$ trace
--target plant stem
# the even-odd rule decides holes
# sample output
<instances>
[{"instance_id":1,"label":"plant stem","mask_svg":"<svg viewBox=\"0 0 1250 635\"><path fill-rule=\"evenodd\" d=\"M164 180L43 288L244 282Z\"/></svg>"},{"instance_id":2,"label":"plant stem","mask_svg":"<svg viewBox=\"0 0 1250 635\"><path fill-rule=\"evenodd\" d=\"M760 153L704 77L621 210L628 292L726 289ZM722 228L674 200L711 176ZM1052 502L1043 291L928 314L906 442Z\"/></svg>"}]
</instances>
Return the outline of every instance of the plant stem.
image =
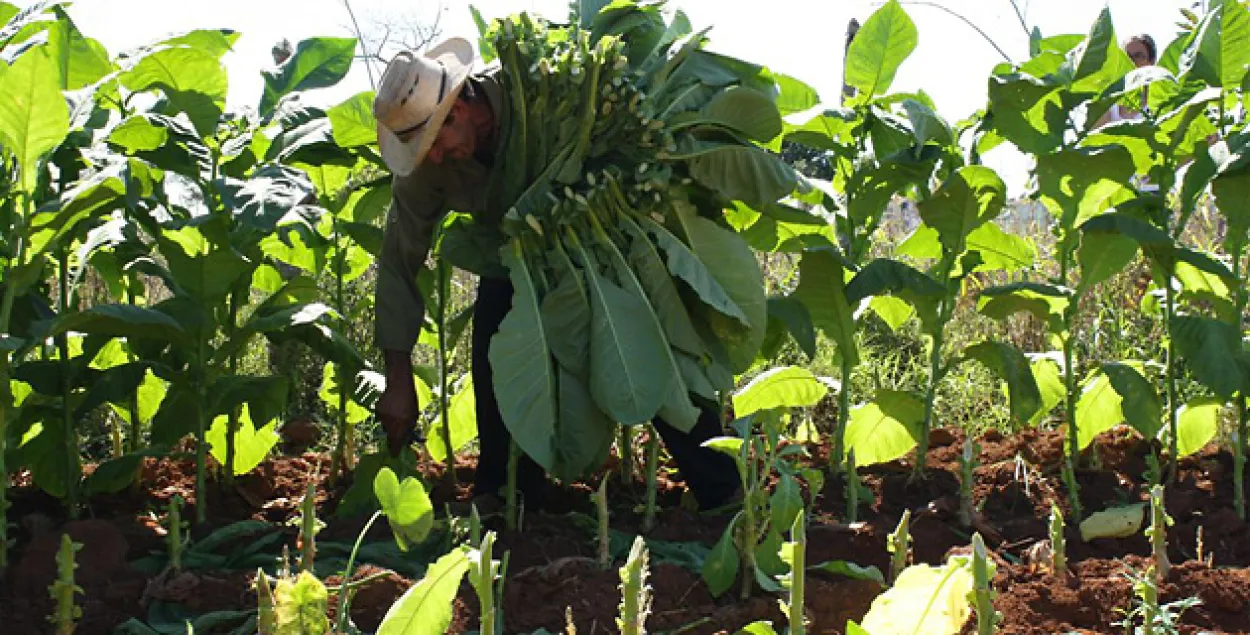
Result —
<instances>
[{"instance_id":1,"label":"plant stem","mask_svg":"<svg viewBox=\"0 0 1250 635\"><path fill-rule=\"evenodd\" d=\"M65 502L70 519L77 519L79 515L79 496L78 489L80 472L77 438L70 404L73 390L73 375L67 334L63 333L57 336L57 342L61 371L61 401L62 431L64 435L64 446L66 474L66 498ZM68 273L69 257L68 248L62 248L58 256L58 307L62 316L68 315L69 307Z\"/></svg>"},{"instance_id":2,"label":"plant stem","mask_svg":"<svg viewBox=\"0 0 1250 635\"><path fill-rule=\"evenodd\" d=\"M1176 355L1173 339L1169 333L1166 346L1166 376L1167 410L1170 452L1170 472L1169 479L1172 484L1176 482L1179 470L1177 398L1176 373ZM1169 273L1165 281L1166 287L1165 322L1170 327L1174 316L1175 308L1175 293L1172 282L1174 277Z\"/></svg>"},{"instance_id":3,"label":"plant stem","mask_svg":"<svg viewBox=\"0 0 1250 635\"><path fill-rule=\"evenodd\" d=\"M1068 424L1067 437L1068 450L1064 468L1068 475L1069 500L1074 522L1079 522L1082 518L1082 512L1076 474L1079 458L1080 448L1076 410L1077 399L1074 360L1075 337L1074 328L1074 308L1078 301L1078 297L1064 314L1066 336L1063 341L1063 352L1065 395L1065 412Z\"/></svg>"},{"instance_id":4,"label":"plant stem","mask_svg":"<svg viewBox=\"0 0 1250 635\"><path fill-rule=\"evenodd\" d=\"M514 439L510 440L507 473L505 499L505 526L510 531L515 531L518 526L517 493L517 475L520 453L520 449Z\"/></svg>"},{"instance_id":5,"label":"plant stem","mask_svg":"<svg viewBox=\"0 0 1250 635\"><path fill-rule=\"evenodd\" d=\"M755 513L754 494L759 482L755 457L755 436L748 434L748 438L744 440L744 446L751 449L747 452L746 461L747 487L744 488L745 495L743 503L743 523L740 543L742 555L741 587L740 598L744 601L749 599L753 587L756 564L755 551L755 542L758 536L757 521Z\"/></svg>"},{"instance_id":6,"label":"plant stem","mask_svg":"<svg viewBox=\"0 0 1250 635\"><path fill-rule=\"evenodd\" d=\"M848 420L851 401L850 396L851 376L853 369L850 356L843 352L841 362L841 385L839 391L839 404L833 434L830 456L830 467L831 475L836 475L841 471L844 458L845 446L845 432Z\"/></svg>"},{"instance_id":7,"label":"plant stem","mask_svg":"<svg viewBox=\"0 0 1250 635\"><path fill-rule=\"evenodd\" d=\"M1235 508L1239 518L1245 521L1246 515L1244 484L1244 471L1246 460L1246 448L1247 420L1246 395L1241 390L1234 395L1237 407L1237 426L1232 439L1234 462L1234 482ZM1235 307L1233 320L1237 333L1243 333L1243 318L1247 302L1246 284L1237 284L1234 290L1234 303ZM1232 242L1233 280L1242 280L1243 272L1242 260L1245 242L1243 238L1239 237Z\"/></svg>"},{"instance_id":8,"label":"plant stem","mask_svg":"<svg viewBox=\"0 0 1250 635\"><path fill-rule=\"evenodd\" d=\"M632 485L633 479L633 462L632 433L628 426L620 425L618 428L618 451L620 462L619 468L622 485L628 488Z\"/></svg>"},{"instance_id":9,"label":"plant stem","mask_svg":"<svg viewBox=\"0 0 1250 635\"><path fill-rule=\"evenodd\" d=\"M5 460L7 429L6 423L10 410L15 408L11 387L10 353L0 350L0 571L7 567L8 559L7 554L9 545L7 516L8 502L8 481ZM10 241L16 245L16 264L11 263L4 279L5 284L3 298L0 302L0 336L8 336L12 311L16 295L16 285L10 278L12 272L25 265L26 251L25 228L25 216L17 213ZM26 195L23 201L27 208L27 216L33 212L33 201Z\"/></svg>"},{"instance_id":10,"label":"plant stem","mask_svg":"<svg viewBox=\"0 0 1250 635\"><path fill-rule=\"evenodd\" d=\"M993 566L988 556L982 535L978 532L973 535L973 561L974 591L977 620L977 635L994 635L996 629L997 615L993 605L994 593L991 587L993 575Z\"/></svg>"},{"instance_id":11,"label":"plant stem","mask_svg":"<svg viewBox=\"0 0 1250 635\"><path fill-rule=\"evenodd\" d=\"M788 580L790 594L786 612L789 622L789 635L806 635L805 610L805 581L806 559L805 555L807 542L805 524L805 512L801 511L796 517L791 529L792 555L791 569Z\"/></svg>"},{"instance_id":12,"label":"plant stem","mask_svg":"<svg viewBox=\"0 0 1250 635\"><path fill-rule=\"evenodd\" d=\"M237 450L236 445L236 438L240 425L240 406L230 408L228 415L228 424L226 438L226 460L224 468L224 474L225 482L229 485L233 485ZM238 330L237 324L240 299L240 290L236 288L230 293L228 319L226 326L226 335L227 341L233 338ZM229 359L229 371L232 377L237 375L238 359L238 352L232 352Z\"/></svg>"},{"instance_id":13,"label":"plant stem","mask_svg":"<svg viewBox=\"0 0 1250 635\"><path fill-rule=\"evenodd\" d=\"M660 445L657 431L653 426L649 426L649 432L647 444L647 460L646 477L647 481L646 502L642 529L643 533L650 532L655 526L657 510L657 477Z\"/></svg>"},{"instance_id":14,"label":"plant stem","mask_svg":"<svg viewBox=\"0 0 1250 635\"><path fill-rule=\"evenodd\" d=\"M929 444L929 436L931 431L937 387L942 377L942 353L945 325L949 320L956 290L952 291L950 277L956 255L947 255L941 268L941 281L946 290L938 309L938 323L932 337L932 347L930 359L930 374L926 391L923 426L918 443L915 468L913 478L923 478Z\"/></svg>"},{"instance_id":15,"label":"plant stem","mask_svg":"<svg viewBox=\"0 0 1250 635\"><path fill-rule=\"evenodd\" d=\"M347 418L347 392L350 380L346 377L341 365L335 363L335 379L338 390L338 400L336 416L336 443L332 459L330 475L332 484L337 483L338 477L349 469L350 458L353 453L352 430ZM339 206L333 201L327 201L335 215L332 226L335 255L334 269L335 279L335 308L339 315L339 329L345 332L345 321L348 314L344 299L344 272L346 253L337 216Z\"/></svg>"},{"instance_id":16,"label":"plant stem","mask_svg":"<svg viewBox=\"0 0 1250 635\"><path fill-rule=\"evenodd\" d=\"M597 491L592 496L596 505L598 534L598 564L605 569L611 565L610 544L610 524L607 496L607 476L605 475Z\"/></svg>"},{"instance_id":17,"label":"plant stem","mask_svg":"<svg viewBox=\"0 0 1250 635\"><path fill-rule=\"evenodd\" d=\"M440 418L447 468L444 474L446 481L454 487L456 483L455 457L450 425L448 398L448 368L446 330L446 311L448 300L449 286L444 258L439 258L437 262L437 280L439 287L439 298L437 310L439 378L440 384Z\"/></svg>"},{"instance_id":18,"label":"plant stem","mask_svg":"<svg viewBox=\"0 0 1250 635\"><path fill-rule=\"evenodd\" d=\"M342 576L342 585L339 593L338 610L338 631L346 633L349 610L347 603L347 592L350 587L349 583L357 555L364 539L375 522L382 514L381 510L375 511L358 536L351 552Z\"/></svg>"},{"instance_id":19,"label":"plant stem","mask_svg":"<svg viewBox=\"0 0 1250 635\"><path fill-rule=\"evenodd\" d=\"M1151 524L1146 533L1150 539L1154 564L1154 568L1159 580L1166 578L1170 570L1171 565L1167 556L1166 535L1167 528L1172 519L1167 515L1164 502L1164 489L1162 485L1155 485L1151 491Z\"/></svg>"},{"instance_id":20,"label":"plant stem","mask_svg":"<svg viewBox=\"0 0 1250 635\"><path fill-rule=\"evenodd\" d=\"M903 514L894 532L887 536L887 549L891 555L890 582L897 580L902 571L906 568L912 539L910 532L911 511L907 508Z\"/></svg>"},{"instance_id":21,"label":"plant stem","mask_svg":"<svg viewBox=\"0 0 1250 635\"><path fill-rule=\"evenodd\" d=\"M207 399L205 383L205 343L201 338L194 382L196 394L195 416L196 426L196 520L197 524L203 524L207 517L207 465L207 451L206 430L208 426L206 419L207 415L205 406Z\"/></svg>"},{"instance_id":22,"label":"plant stem","mask_svg":"<svg viewBox=\"0 0 1250 635\"><path fill-rule=\"evenodd\" d=\"M853 524L858 522L859 490L858 476L854 448L849 452L846 464L846 473L845 488L847 503L847 524Z\"/></svg>"}]
</instances>

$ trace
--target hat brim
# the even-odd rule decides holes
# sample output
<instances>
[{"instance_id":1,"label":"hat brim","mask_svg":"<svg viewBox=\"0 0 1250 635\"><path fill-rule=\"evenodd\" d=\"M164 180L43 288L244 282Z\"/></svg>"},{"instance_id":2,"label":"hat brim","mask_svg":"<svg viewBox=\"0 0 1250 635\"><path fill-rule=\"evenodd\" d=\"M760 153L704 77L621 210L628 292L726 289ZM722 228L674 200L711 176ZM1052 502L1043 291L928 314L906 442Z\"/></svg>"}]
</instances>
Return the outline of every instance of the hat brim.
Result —
<instances>
[{"instance_id":1,"label":"hat brim","mask_svg":"<svg viewBox=\"0 0 1250 635\"><path fill-rule=\"evenodd\" d=\"M379 147L384 161L393 173L407 177L420 165L432 146L471 71L473 59L472 45L462 38L452 38L429 52L427 56L442 61L448 71L448 88L446 97L433 112L425 128L406 142L400 139L390 128L379 123L377 127Z\"/></svg>"}]
</instances>

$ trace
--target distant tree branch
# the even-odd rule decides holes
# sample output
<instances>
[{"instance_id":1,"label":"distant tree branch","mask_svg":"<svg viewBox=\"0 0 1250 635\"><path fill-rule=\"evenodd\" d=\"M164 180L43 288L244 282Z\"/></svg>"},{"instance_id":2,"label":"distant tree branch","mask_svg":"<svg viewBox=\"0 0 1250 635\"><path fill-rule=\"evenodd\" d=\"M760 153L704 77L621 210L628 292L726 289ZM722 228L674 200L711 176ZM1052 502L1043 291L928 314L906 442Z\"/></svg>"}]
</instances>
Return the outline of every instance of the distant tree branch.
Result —
<instances>
[{"instance_id":1,"label":"distant tree branch","mask_svg":"<svg viewBox=\"0 0 1250 635\"><path fill-rule=\"evenodd\" d=\"M357 38L359 45L363 49L365 45L364 35L361 30L354 11L349 0L342 1L352 23L352 28ZM377 87L372 66L366 59L365 66L369 79L372 90L376 91Z\"/></svg>"},{"instance_id":2,"label":"distant tree branch","mask_svg":"<svg viewBox=\"0 0 1250 635\"><path fill-rule=\"evenodd\" d=\"M403 50L422 51L442 35L442 21L445 8L441 0L436 7L432 20L428 22L411 11L366 15L359 19L349 0L342 0L351 22L343 28L354 34L359 43L359 53L353 58L365 64L373 90L377 90L375 64L384 68L395 54Z\"/></svg>"},{"instance_id":3,"label":"distant tree branch","mask_svg":"<svg viewBox=\"0 0 1250 635\"><path fill-rule=\"evenodd\" d=\"M919 0L904 0L899 4L925 6L938 9L960 20L973 29L979 34L1009 63L1014 63L1009 55L983 30L969 19L963 15L938 3Z\"/></svg>"}]
</instances>

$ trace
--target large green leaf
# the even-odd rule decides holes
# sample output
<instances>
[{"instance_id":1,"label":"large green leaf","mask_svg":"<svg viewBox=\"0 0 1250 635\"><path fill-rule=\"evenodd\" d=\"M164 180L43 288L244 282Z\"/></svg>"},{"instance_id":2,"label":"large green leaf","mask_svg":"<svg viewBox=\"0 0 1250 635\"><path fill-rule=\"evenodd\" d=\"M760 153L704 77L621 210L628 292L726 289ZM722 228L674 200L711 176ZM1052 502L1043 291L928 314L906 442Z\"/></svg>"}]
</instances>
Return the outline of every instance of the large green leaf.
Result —
<instances>
[{"instance_id":1,"label":"large green leaf","mask_svg":"<svg viewBox=\"0 0 1250 635\"><path fill-rule=\"evenodd\" d=\"M448 409L448 422L452 451L457 453L477 437L476 397L471 377L466 377L456 394L452 396ZM443 432L441 416L435 418L430 427L426 447L434 461L447 462L446 443Z\"/></svg>"},{"instance_id":2,"label":"large green leaf","mask_svg":"<svg viewBox=\"0 0 1250 635\"><path fill-rule=\"evenodd\" d=\"M958 170L928 199L919 204L919 213L925 224L938 231L940 241L945 251L957 255L963 252L968 236L972 231L1002 213L1006 198L1006 186L993 170L982 166L968 166Z\"/></svg>"},{"instance_id":3,"label":"large green leaf","mask_svg":"<svg viewBox=\"0 0 1250 635\"><path fill-rule=\"evenodd\" d=\"M1137 254L1137 244L1132 239L1115 233L1090 231L1081 233L1081 244L1077 252L1077 260L1081 269L1081 278L1077 286L1077 293L1082 295L1094 286L1111 278L1124 270Z\"/></svg>"},{"instance_id":4,"label":"large green leaf","mask_svg":"<svg viewBox=\"0 0 1250 635\"><path fill-rule=\"evenodd\" d=\"M433 506L425 489L419 480L407 476L401 483L391 467L382 467L378 472L373 482L374 492L383 513L387 518L397 543L401 550L406 552L413 546L424 541L433 525Z\"/></svg>"},{"instance_id":5,"label":"large green leaf","mask_svg":"<svg viewBox=\"0 0 1250 635\"><path fill-rule=\"evenodd\" d=\"M440 558L426 570L425 576L419 582L408 589L388 610L378 628L377 635L444 635L452 620L456 594L471 563L469 548L463 546L455 549Z\"/></svg>"},{"instance_id":6,"label":"large green leaf","mask_svg":"<svg viewBox=\"0 0 1250 635\"><path fill-rule=\"evenodd\" d=\"M1247 75L1247 67L1250 63L1250 11L1240 2L1223 2L1206 15L1195 36L1195 50L1182 57L1180 70L1188 76L1231 91L1241 87Z\"/></svg>"},{"instance_id":7,"label":"large green leaf","mask_svg":"<svg viewBox=\"0 0 1250 635\"><path fill-rule=\"evenodd\" d=\"M1062 145L1067 113L1061 100L1059 88L1053 83L1025 74L1015 74L1005 76L993 75L989 82L989 94L994 131L1009 140L1026 153L1042 154L1051 152Z\"/></svg>"},{"instance_id":8,"label":"large green leaf","mask_svg":"<svg viewBox=\"0 0 1250 635\"><path fill-rule=\"evenodd\" d=\"M1116 37L1109 9L1104 7L1085 40L1069 53L1067 62L1058 72L1070 82L1069 89L1077 93L1100 93L1134 68L1134 64L1121 47Z\"/></svg>"},{"instance_id":9,"label":"large green leaf","mask_svg":"<svg viewBox=\"0 0 1250 635\"><path fill-rule=\"evenodd\" d=\"M30 195L34 194L42 162L65 138L69 130L69 113L67 104L60 91L59 75L54 61L45 46L24 52L11 66L0 63L0 83L4 88L0 92L0 146L16 161L20 176L18 184L20 190Z\"/></svg>"},{"instance_id":10,"label":"large green leaf","mask_svg":"<svg viewBox=\"0 0 1250 635\"><path fill-rule=\"evenodd\" d=\"M855 304L847 299L846 270L841 254L832 248L817 248L804 253L799 266L799 284L792 296L806 307L814 326L837 343L840 354L855 363L858 359L857 349L854 341L855 321Z\"/></svg>"},{"instance_id":11,"label":"large green leaf","mask_svg":"<svg viewBox=\"0 0 1250 635\"><path fill-rule=\"evenodd\" d=\"M720 313L734 319L744 328L750 328L751 321L744 309L738 306L708 267L687 245L665 228L646 217L642 222L645 229L654 236L657 244L667 257L667 263L670 273L685 282L699 297L708 306Z\"/></svg>"},{"instance_id":12,"label":"large green leaf","mask_svg":"<svg viewBox=\"0 0 1250 635\"><path fill-rule=\"evenodd\" d=\"M739 572L740 566L739 554L734 539L734 532L737 522L736 517L725 530L705 560L701 569L701 575L713 596L720 596L732 586Z\"/></svg>"},{"instance_id":13,"label":"large green leaf","mask_svg":"<svg viewBox=\"0 0 1250 635\"><path fill-rule=\"evenodd\" d=\"M1063 231L1070 232L1086 220L1103 212L1113 205L1126 199L1133 194L1128 184L1135 171L1133 159L1123 146L1071 149L1039 157L1036 171L1041 201L1059 221Z\"/></svg>"},{"instance_id":14,"label":"large green leaf","mask_svg":"<svg viewBox=\"0 0 1250 635\"><path fill-rule=\"evenodd\" d=\"M851 410L845 434L845 446L848 452L854 451L857 465L861 467L895 460L905 455L915 447L924 417L924 404L911 393L884 389L877 392L873 401L856 407Z\"/></svg>"},{"instance_id":15,"label":"large green leaf","mask_svg":"<svg viewBox=\"0 0 1250 635\"><path fill-rule=\"evenodd\" d=\"M265 87L258 109L263 117L269 116L281 98L293 92L327 87L338 83L347 73L351 66L356 50L356 39L349 38L318 37L300 41L292 57L276 68L262 71Z\"/></svg>"},{"instance_id":16,"label":"large green leaf","mask_svg":"<svg viewBox=\"0 0 1250 635\"><path fill-rule=\"evenodd\" d=\"M181 339L185 334L181 325L167 314L145 307L126 304L100 305L78 312L65 315L57 319L48 326L47 336L51 337L73 331L108 337L124 337L132 339L151 339L173 341Z\"/></svg>"},{"instance_id":17,"label":"large green leaf","mask_svg":"<svg viewBox=\"0 0 1250 635\"><path fill-rule=\"evenodd\" d=\"M330 121L334 140L340 147L347 148L371 145L377 143L377 124L372 111L372 106L375 95L372 91L365 91L354 96L329 109L327 115Z\"/></svg>"},{"instance_id":18,"label":"large green leaf","mask_svg":"<svg viewBox=\"0 0 1250 635\"><path fill-rule=\"evenodd\" d=\"M560 415L555 434L556 465L552 471L552 475L566 483L585 477L602 466L616 437L616 423L596 405L583 376L576 376L561 367L559 374L559 399Z\"/></svg>"},{"instance_id":19,"label":"large green leaf","mask_svg":"<svg viewBox=\"0 0 1250 635\"><path fill-rule=\"evenodd\" d=\"M726 220L755 250L770 252L799 253L810 247L837 245L833 225L828 218L781 204L766 205L757 210L739 202L735 202L733 208L726 210Z\"/></svg>"},{"instance_id":20,"label":"large green leaf","mask_svg":"<svg viewBox=\"0 0 1250 635\"><path fill-rule=\"evenodd\" d=\"M224 110L228 87L228 75L217 56L203 50L185 47L160 48L145 56L132 68L120 76L123 85L132 91L143 92L155 89L163 92L169 101L167 114L185 113L201 137L206 137L214 132Z\"/></svg>"},{"instance_id":21,"label":"large green leaf","mask_svg":"<svg viewBox=\"0 0 1250 635\"><path fill-rule=\"evenodd\" d=\"M1182 457L1191 455L1198 452L1216 437L1219 429L1219 416L1224 404L1222 400L1206 397L1190 400L1178 410L1178 420L1177 427L1178 437L1177 452Z\"/></svg>"},{"instance_id":22,"label":"large green leaf","mask_svg":"<svg viewBox=\"0 0 1250 635\"><path fill-rule=\"evenodd\" d=\"M1024 311L1030 313L1047 324L1049 330L1054 334L1063 330L1063 316L1070 302L1069 290L1044 283L1020 282L988 288L981 292L978 301L978 312L997 320L1004 320L1016 313Z\"/></svg>"},{"instance_id":23,"label":"large green leaf","mask_svg":"<svg viewBox=\"0 0 1250 635\"><path fill-rule=\"evenodd\" d=\"M633 239L628 256L629 261L655 313L662 325L669 344L674 348L696 357L703 356L705 348L694 326L689 313L682 301L676 284L656 246L636 224L626 218L625 225ZM583 309L583 316L590 317ZM585 306L584 300L580 306Z\"/></svg>"},{"instance_id":24,"label":"large green leaf","mask_svg":"<svg viewBox=\"0 0 1250 635\"><path fill-rule=\"evenodd\" d=\"M541 308L529 266L520 250L519 242L503 249L503 261L508 268L514 289L511 309L490 341L489 357L495 378L496 394L502 417L521 449L540 465L548 469L555 465L552 442L557 415L557 380L546 333L543 328ZM591 372L595 372L594 355L592 351ZM624 349L629 345L618 342Z\"/></svg>"},{"instance_id":25,"label":"large green leaf","mask_svg":"<svg viewBox=\"0 0 1250 635\"><path fill-rule=\"evenodd\" d=\"M1042 405L1029 421L1029 426L1036 426L1041 423L1050 412L1063 401L1066 395L1066 388L1059 364L1056 360L1046 357L1040 357L1031 362L1031 369L1035 382L1039 389Z\"/></svg>"},{"instance_id":26,"label":"large green leaf","mask_svg":"<svg viewBox=\"0 0 1250 635\"><path fill-rule=\"evenodd\" d=\"M289 381L283 376L256 376L239 374L222 376L215 380L210 389L207 406L209 416L224 415L245 404L251 409L253 420L262 425L268 424L280 415L286 403L289 389Z\"/></svg>"},{"instance_id":27,"label":"large green leaf","mask_svg":"<svg viewBox=\"0 0 1250 635\"><path fill-rule=\"evenodd\" d=\"M668 355L668 347L644 298L631 294L596 272L593 267L584 270L591 300L590 389L596 403L607 413L622 424L632 425L650 421L667 399L675 376L671 364L657 363ZM532 335L528 333L524 336L532 339Z\"/></svg>"},{"instance_id":28,"label":"large green leaf","mask_svg":"<svg viewBox=\"0 0 1250 635\"><path fill-rule=\"evenodd\" d=\"M798 367L777 367L760 374L744 387L733 395L734 416L741 418L756 412L782 408L810 407L815 405L828 393L828 388L809 370Z\"/></svg>"},{"instance_id":29,"label":"large green leaf","mask_svg":"<svg viewBox=\"0 0 1250 635\"><path fill-rule=\"evenodd\" d=\"M249 275L254 265L229 246L216 246L196 227L186 227L181 229L164 231L158 240L161 244L161 252L168 261L169 272L180 287L193 297L208 302L224 297L243 275Z\"/></svg>"},{"instance_id":30,"label":"large green leaf","mask_svg":"<svg viewBox=\"0 0 1250 635\"><path fill-rule=\"evenodd\" d=\"M773 77L779 88L779 94L776 101L776 106L783 116L793 113L808 110L817 106L820 102L819 96L815 89L806 83L793 77L778 73L773 73Z\"/></svg>"},{"instance_id":31,"label":"large green leaf","mask_svg":"<svg viewBox=\"0 0 1250 635\"><path fill-rule=\"evenodd\" d=\"M318 391L318 395L327 408L334 412L336 417L340 406L340 387L338 366L333 362L326 362L323 368L321 385ZM346 397L343 401L344 407L343 415L346 421L352 425L358 424L366 420L372 414L370 410L353 400L352 385L347 387ZM418 402L424 405L430 403L428 399L423 402Z\"/></svg>"},{"instance_id":32,"label":"large green leaf","mask_svg":"<svg viewBox=\"0 0 1250 635\"><path fill-rule=\"evenodd\" d=\"M1163 403L1153 385L1141 372L1139 363L1109 363L1103 365L1101 370L1108 378L1112 388L1121 398L1120 408L1127 423L1148 439L1154 438L1162 424Z\"/></svg>"},{"instance_id":33,"label":"large green leaf","mask_svg":"<svg viewBox=\"0 0 1250 635\"><path fill-rule=\"evenodd\" d=\"M270 419L258 429L253 421L249 407L245 404L238 415L238 427L234 436L235 455L234 460L234 475L246 474L259 465L280 440L280 436L276 432L277 419ZM228 416L222 415L215 418L210 428L205 435L205 441L209 443L212 456L224 467L227 461Z\"/></svg>"},{"instance_id":34,"label":"large green leaf","mask_svg":"<svg viewBox=\"0 0 1250 635\"><path fill-rule=\"evenodd\" d=\"M887 93L900 66L916 47L918 40L918 33L915 25L897 0L891 0L870 16L859 30L847 51L844 78L846 84L859 90L866 100Z\"/></svg>"},{"instance_id":35,"label":"large green leaf","mask_svg":"<svg viewBox=\"0 0 1250 635\"><path fill-rule=\"evenodd\" d=\"M124 179L127 174L136 177L132 186L136 194L144 186L139 182L142 178L137 171L126 171L127 163L112 165L87 179L80 181L30 219L30 255L37 255L73 236L83 222L100 216L114 209L126 195L127 185ZM146 186L150 193L151 182Z\"/></svg>"},{"instance_id":36,"label":"large green leaf","mask_svg":"<svg viewBox=\"0 0 1250 635\"><path fill-rule=\"evenodd\" d=\"M57 6L53 8L58 20L49 25L47 31L47 47L58 68L62 90L77 90L95 83L114 70L107 49L96 40L84 37L63 7Z\"/></svg>"},{"instance_id":37,"label":"large green leaf","mask_svg":"<svg viewBox=\"0 0 1250 635\"><path fill-rule=\"evenodd\" d=\"M1014 272L1029 268L1033 265L1036 257L1036 248L1029 239L1003 231L996 222L988 222L970 232L966 242L968 250L977 252L981 257L981 263L974 270L980 272L997 271ZM957 271L954 275L961 275L963 271Z\"/></svg>"},{"instance_id":38,"label":"large green leaf","mask_svg":"<svg viewBox=\"0 0 1250 635\"><path fill-rule=\"evenodd\" d=\"M964 357L979 361L1005 381L1008 387L1011 415L1021 422L1029 421L1042 406L1041 396L1028 361L1020 351L1012 345L999 342L985 341L964 349Z\"/></svg>"},{"instance_id":39,"label":"large green leaf","mask_svg":"<svg viewBox=\"0 0 1250 635\"><path fill-rule=\"evenodd\" d=\"M777 107L769 96L749 88L741 87L730 87L720 93L701 109L694 121L703 124L719 125L733 130L754 141L768 142L782 132L782 119Z\"/></svg>"},{"instance_id":40,"label":"large green leaf","mask_svg":"<svg viewBox=\"0 0 1250 635\"><path fill-rule=\"evenodd\" d=\"M1196 315L1173 316L1169 328L1169 333L1177 351L1198 381L1224 399L1228 399L1239 390L1245 392L1250 388L1250 363L1242 347L1239 329L1223 321Z\"/></svg>"},{"instance_id":41,"label":"large green leaf","mask_svg":"<svg viewBox=\"0 0 1250 635\"><path fill-rule=\"evenodd\" d=\"M782 329L791 336L802 351L811 359L815 358L817 343L815 326L810 313L804 305L796 298L792 296L777 298L769 298L768 302L769 322L769 330Z\"/></svg>"},{"instance_id":42,"label":"large green leaf","mask_svg":"<svg viewBox=\"0 0 1250 635\"><path fill-rule=\"evenodd\" d=\"M739 235L699 215L693 205L677 204L676 208L677 216L684 230L692 252L726 293L734 306L738 307L746 318L747 330L743 331L734 327L736 323L729 320L723 320L731 328L721 329L713 328L727 349L732 372L741 373L751 366L762 343L767 327L767 306L762 272L754 254ZM672 252L670 252L670 268L672 265Z\"/></svg>"},{"instance_id":43,"label":"large green leaf","mask_svg":"<svg viewBox=\"0 0 1250 635\"><path fill-rule=\"evenodd\" d=\"M700 142L684 138L679 144L679 157L688 160L690 174L696 181L727 199L741 201L753 206L763 205L775 202L794 191L798 184L798 178L795 170L779 158L756 146L733 143Z\"/></svg>"}]
</instances>

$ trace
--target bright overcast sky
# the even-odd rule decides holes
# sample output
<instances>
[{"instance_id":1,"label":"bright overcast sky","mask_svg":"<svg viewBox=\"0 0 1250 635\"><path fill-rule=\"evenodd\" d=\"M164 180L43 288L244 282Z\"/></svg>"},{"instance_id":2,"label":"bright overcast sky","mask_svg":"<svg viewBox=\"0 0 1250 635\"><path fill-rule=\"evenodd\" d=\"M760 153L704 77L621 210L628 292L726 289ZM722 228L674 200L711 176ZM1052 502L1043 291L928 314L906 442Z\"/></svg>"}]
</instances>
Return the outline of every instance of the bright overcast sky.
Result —
<instances>
[{"instance_id":1,"label":"bright overcast sky","mask_svg":"<svg viewBox=\"0 0 1250 635\"><path fill-rule=\"evenodd\" d=\"M194 28L231 28L243 34L234 51L226 56L231 82L230 105L256 104L261 91L260 69L270 63L270 46L283 38L296 41L317 35L348 36L350 22L342 0L214 0L207 2L156 0L81 0L69 9L80 29L115 52ZM711 48L802 79L817 88L824 98L835 102L840 88L844 34L849 18L865 19L880 2L861 0L670 0L669 6L684 9L696 29L711 25ZM1004 58L969 26L938 8L903 2L919 29L919 46L899 72L893 91L926 90L948 121L959 121L985 105L987 75ZM1153 35L1163 49L1174 36L1180 7L1190 5L1189 0L1021 0L1027 22L1047 36L1065 33L1085 33L1103 6L1110 6L1119 38L1143 32ZM935 0L937 4L964 15L992 37L1015 62L1027 58L1028 38L1008 0ZM476 31L466 3L454 1L352 0L364 28L375 18L407 13L430 21L440 10L443 36L461 35L476 43ZM478 0L475 4L486 18L527 9L559 20L567 15L568 0ZM1020 158L998 150L985 160L1000 170L1014 193L1020 193L1027 165ZM370 88L367 75L359 64L341 85L321 97L329 102ZM32 0L16 0L21 7Z\"/></svg>"}]
</instances>

